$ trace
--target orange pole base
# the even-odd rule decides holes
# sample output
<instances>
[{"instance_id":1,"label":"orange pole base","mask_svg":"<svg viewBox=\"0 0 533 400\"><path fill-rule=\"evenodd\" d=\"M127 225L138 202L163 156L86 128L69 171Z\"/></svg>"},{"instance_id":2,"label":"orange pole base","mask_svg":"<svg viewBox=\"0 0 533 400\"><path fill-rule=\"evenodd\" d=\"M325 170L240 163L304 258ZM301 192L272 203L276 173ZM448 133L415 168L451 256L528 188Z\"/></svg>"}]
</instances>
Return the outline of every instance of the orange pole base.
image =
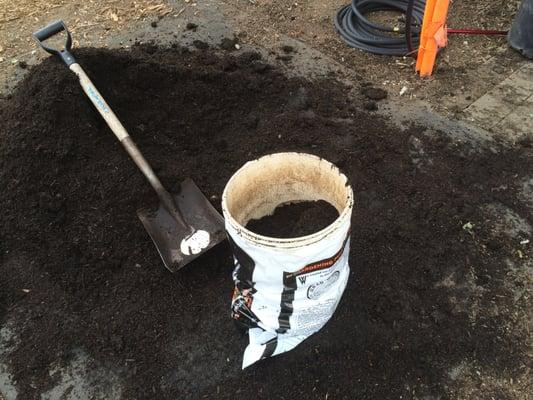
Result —
<instances>
[{"instance_id":1,"label":"orange pole base","mask_svg":"<svg viewBox=\"0 0 533 400\"><path fill-rule=\"evenodd\" d=\"M416 70L422 76L429 76L432 74L439 48L444 48L447 44L446 21L450 0L427 0L425 9L419 48L416 66Z\"/></svg>"}]
</instances>

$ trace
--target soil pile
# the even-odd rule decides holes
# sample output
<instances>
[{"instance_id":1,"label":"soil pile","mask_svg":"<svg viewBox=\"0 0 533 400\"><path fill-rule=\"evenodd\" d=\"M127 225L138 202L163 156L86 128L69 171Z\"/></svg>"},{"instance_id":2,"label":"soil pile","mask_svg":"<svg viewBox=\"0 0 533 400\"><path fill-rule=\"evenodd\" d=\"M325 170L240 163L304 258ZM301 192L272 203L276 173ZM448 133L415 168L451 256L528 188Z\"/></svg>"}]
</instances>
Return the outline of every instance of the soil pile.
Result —
<instances>
[{"instance_id":1,"label":"soil pile","mask_svg":"<svg viewBox=\"0 0 533 400\"><path fill-rule=\"evenodd\" d=\"M335 207L327 202L322 201L295 203L279 206L275 209L273 214L256 220L251 220L246 226L246 228L256 233L266 236L281 238L293 238L308 235L319 231L334 222L339 215Z\"/></svg>"},{"instance_id":2,"label":"soil pile","mask_svg":"<svg viewBox=\"0 0 533 400\"><path fill-rule=\"evenodd\" d=\"M495 146L490 152L454 143L441 133L424 136L422 128L402 131L362 112L356 99L347 99L346 88L327 80L315 82L287 78L253 53L218 55L209 50L162 49L145 45L128 51L80 50L75 54L168 187L190 175L220 210L219 197L228 178L248 160L277 151L301 151L316 154L340 166L349 178L355 192L351 258L352 276L336 314L323 330L286 355L263 361L244 371L239 369L246 338L238 336L229 317L232 259L226 242L172 277L165 269L135 213L137 207L156 201L155 195L84 95L72 74L52 58L37 66L0 107L0 205L0 323L14 325L18 342L9 358L9 370L16 380L21 398L36 399L60 378L49 372L50 364L66 366L83 350L93 362L95 371L103 368L121 379L123 398L150 399L234 398L249 393L258 398L454 398L450 370L464 362L512 378L520 375L524 359L523 338L508 328L514 305L510 289L504 283L508 269L504 260L516 260L515 244L505 236L495 238L483 209L488 204L499 203L526 217L530 211L517 201L518 184L532 169L524 154ZM494 305L509 312L494 313ZM485 393L501 399L506 394Z\"/></svg>"}]
</instances>

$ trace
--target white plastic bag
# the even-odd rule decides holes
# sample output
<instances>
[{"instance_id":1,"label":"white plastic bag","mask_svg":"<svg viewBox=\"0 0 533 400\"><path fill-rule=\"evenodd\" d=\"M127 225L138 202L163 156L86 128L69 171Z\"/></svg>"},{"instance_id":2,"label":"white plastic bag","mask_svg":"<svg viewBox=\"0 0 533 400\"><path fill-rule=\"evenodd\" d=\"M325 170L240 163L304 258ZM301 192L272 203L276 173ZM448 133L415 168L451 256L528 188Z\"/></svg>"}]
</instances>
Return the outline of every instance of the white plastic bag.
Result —
<instances>
[{"instance_id":1,"label":"white plastic bag","mask_svg":"<svg viewBox=\"0 0 533 400\"><path fill-rule=\"evenodd\" d=\"M349 250L350 221L353 204L353 194L345 176L331 163L312 155L297 153L277 153L247 163L229 180L223 195L223 207L228 235L234 255L235 265L233 276L235 287L232 303L232 317L249 330L249 344L244 353L243 369L261 359L290 350L323 327L333 314L344 290L349 276L348 254ZM293 202L324 200L335 206L339 212L339 216L332 224L320 231L304 237L285 239L274 238L258 235L244 228L248 221L271 214L277 206Z\"/></svg>"}]
</instances>

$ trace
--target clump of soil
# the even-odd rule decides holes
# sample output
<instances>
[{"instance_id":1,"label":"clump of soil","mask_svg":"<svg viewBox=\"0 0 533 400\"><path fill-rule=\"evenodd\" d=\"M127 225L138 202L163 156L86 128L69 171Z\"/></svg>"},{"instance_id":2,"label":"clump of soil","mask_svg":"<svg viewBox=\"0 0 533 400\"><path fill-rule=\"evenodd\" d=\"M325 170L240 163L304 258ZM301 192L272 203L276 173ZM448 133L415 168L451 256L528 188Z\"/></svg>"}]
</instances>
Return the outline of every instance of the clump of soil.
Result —
<instances>
[{"instance_id":1,"label":"clump of soil","mask_svg":"<svg viewBox=\"0 0 533 400\"><path fill-rule=\"evenodd\" d=\"M198 48L196 49L204 50L209 48L209 44L206 42L199 40L194 40L193 43L194 47Z\"/></svg>"},{"instance_id":2,"label":"clump of soil","mask_svg":"<svg viewBox=\"0 0 533 400\"><path fill-rule=\"evenodd\" d=\"M376 102L374 101L368 101L363 104L364 108L369 111L374 111L378 110L378 106Z\"/></svg>"},{"instance_id":3,"label":"clump of soil","mask_svg":"<svg viewBox=\"0 0 533 400\"><path fill-rule=\"evenodd\" d=\"M317 232L326 227L335 221L339 214L335 207L325 201L293 203L279 206L275 209L273 214L259 219L249 221L246 228L254 232L265 236L281 238L293 238L308 235Z\"/></svg>"},{"instance_id":4,"label":"clump of soil","mask_svg":"<svg viewBox=\"0 0 533 400\"><path fill-rule=\"evenodd\" d=\"M238 44L238 40L235 38L232 39L228 38L223 38L220 43L219 46L221 49L228 51L232 51L236 50L236 45Z\"/></svg>"},{"instance_id":5,"label":"clump of soil","mask_svg":"<svg viewBox=\"0 0 533 400\"><path fill-rule=\"evenodd\" d=\"M378 101L387 98L388 94L387 91L381 88L369 87L364 87L361 91L363 95L369 99Z\"/></svg>"},{"instance_id":6,"label":"clump of soil","mask_svg":"<svg viewBox=\"0 0 533 400\"><path fill-rule=\"evenodd\" d=\"M284 53L291 53L295 51L294 47L289 45L283 45L281 48Z\"/></svg>"},{"instance_id":7,"label":"clump of soil","mask_svg":"<svg viewBox=\"0 0 533 400\"><path fill-rule=\"evenodd\" d=\"M314 82L287 77L257 57L221 56L211 50L163 49L151 46L134 46L130 51L86 49L75 52L78 59L169 189L189 175L211 200L219 198L226 182L245 162L271 152L290 151L310 152L341 166L355 191L350 260L352 274L337 313L324 329L287 354L260 362L242 372L240 366L246 339L236 333L229 315L233 262L226 242L172 276L165 268L134 211L156 201L154 193L80 89L75 76L53 57L32 69L10 98L1 100L0 109L0 323L15 330L17 341L6 359L21 399L37 399L61 377L50 373L51 366L64 367L82 350L91 360L91 370L118 377L124 399L230 399L252 393L260 398L456 398L457 380L450 374L463 364L501 379L521 379L526 364L524 338L513 328L514 296L508 285L509 262L518 261L515 242L505 236L494 238L484 211L487 204L499 203L528 219L532 211L516 199L532 164L523 153L493 144L490 151L451 141L444 133L425 135L423 127L400 130L374 115L369 116L345 87L327 79ZM496 238L502 246L485 246ZM531 257L525 247L519 256Z\"/></svg>"}]
</instances>

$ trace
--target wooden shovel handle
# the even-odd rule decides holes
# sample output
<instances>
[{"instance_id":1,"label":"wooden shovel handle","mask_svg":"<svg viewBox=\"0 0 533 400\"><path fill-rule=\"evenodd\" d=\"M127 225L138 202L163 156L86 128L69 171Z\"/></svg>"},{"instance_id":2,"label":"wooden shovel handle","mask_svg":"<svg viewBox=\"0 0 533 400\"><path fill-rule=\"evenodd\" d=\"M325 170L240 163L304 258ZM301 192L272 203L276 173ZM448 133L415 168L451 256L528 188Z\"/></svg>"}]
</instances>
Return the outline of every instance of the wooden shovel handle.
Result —
<instances>
[{"instance_id":1,"label":"wooden shovel handle","mask_svg":"<svg viewBox=\"0 0 533 400\"><path fill-rule=\"evenodd\" d=\"M181 213L175 204L170 194L167 192L149 164L133 141L124 127L89 78L82 68L78 63L72 63L69 67L78 77L81 86L88 97L135 163L145 176L157 194L163 205L174 218L180 224L188 229L192 232L193 228L185 222Z\"/></svg>"}]
</instances>

